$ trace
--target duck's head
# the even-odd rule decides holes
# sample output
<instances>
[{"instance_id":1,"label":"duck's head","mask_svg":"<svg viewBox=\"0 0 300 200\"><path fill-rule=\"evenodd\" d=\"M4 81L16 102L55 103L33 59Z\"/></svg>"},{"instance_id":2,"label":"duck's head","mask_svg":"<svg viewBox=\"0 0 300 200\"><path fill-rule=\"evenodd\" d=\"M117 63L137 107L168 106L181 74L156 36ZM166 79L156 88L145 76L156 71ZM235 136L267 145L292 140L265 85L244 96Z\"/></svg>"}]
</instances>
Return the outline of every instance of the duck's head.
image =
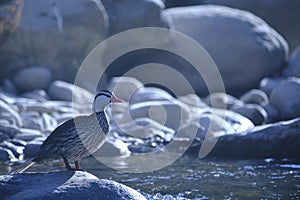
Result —
<instances>
[{"instance_id":1,"label":"duck's head","mask_svg":"<svg viewBox=\"0 0 300 200\"><path fill-rule=\"evenodd\" d=\"M104 112L106 106L107 106L113 102L122 102L122 100L118 99L113 93L107 90L101 90L95 97L93 107L94 112Z\"/></svg>"}]
</instances>

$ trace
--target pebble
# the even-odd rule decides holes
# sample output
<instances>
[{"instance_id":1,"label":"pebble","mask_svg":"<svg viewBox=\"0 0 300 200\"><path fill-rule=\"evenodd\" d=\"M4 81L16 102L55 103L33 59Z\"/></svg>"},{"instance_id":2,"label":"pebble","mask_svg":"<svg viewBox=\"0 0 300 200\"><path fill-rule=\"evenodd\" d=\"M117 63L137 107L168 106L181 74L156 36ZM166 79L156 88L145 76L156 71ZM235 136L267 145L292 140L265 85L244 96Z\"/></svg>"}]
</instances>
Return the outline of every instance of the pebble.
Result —
<instances>
[{"instance_id":1,"label":"pebble","mask_svg":"<svg viewBox=\"0 0 300 200\"><path fill-rule=\"evenodd\" d=\"M149 101L158 101L173 100L174 98L174 97L164 90L159 88L151 87L144 87L136 90L132 95L129 102L132 104L144 102Z\"/></svg>"}]
</instances>

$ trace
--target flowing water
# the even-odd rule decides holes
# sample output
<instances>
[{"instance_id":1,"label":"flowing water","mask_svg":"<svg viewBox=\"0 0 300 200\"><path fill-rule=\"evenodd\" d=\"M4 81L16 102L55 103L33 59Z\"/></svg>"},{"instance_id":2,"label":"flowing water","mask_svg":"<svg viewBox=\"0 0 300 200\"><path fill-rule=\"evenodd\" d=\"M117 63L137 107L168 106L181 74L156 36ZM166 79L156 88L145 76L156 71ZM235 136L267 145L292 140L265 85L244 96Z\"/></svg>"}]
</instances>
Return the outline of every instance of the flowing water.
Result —
<instances>
[{"instance_id":1,"label":"flowing water","mask_svg":"<svg viewBox=\"0 0 300 200\"><path fill-rule=\"evenodd\" d=\"M115 170L107 167L92 157L84 159L81 164L84 169L93 174L101 178L114 180L136 189L142 193L149 199L300 199L300 163L294 160L290 160L286 159L280 160L267 159L263 160L224 161L218 160L201 160L187 156L183 156L173 164L157 171L145 173L128 173ZM41 172L56 170L63 167L63 163L60 161L39 165L35 165L27 171ZM1 174L6 174L8 169L7 165L1 165Z\"/></svg>"}]
</instances>

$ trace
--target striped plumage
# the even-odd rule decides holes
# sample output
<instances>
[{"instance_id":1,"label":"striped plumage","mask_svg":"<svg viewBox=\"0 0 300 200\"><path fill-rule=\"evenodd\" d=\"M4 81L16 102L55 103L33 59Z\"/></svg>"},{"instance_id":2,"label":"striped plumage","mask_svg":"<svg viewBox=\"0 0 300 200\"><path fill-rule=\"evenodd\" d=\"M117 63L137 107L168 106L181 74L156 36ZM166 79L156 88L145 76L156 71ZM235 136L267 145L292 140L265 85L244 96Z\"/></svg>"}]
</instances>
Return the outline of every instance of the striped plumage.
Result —
<instances>
[{"instance_id":1,"label":"striped plumage","mask_svg":"<svg viewBox=\"0 0 300 200\"><path fill-rule=\"evenodd\" d=\"M106 139L106 135L109 131L109 125L106 116L105 111L105 107L109 105L112 102L120 102L110 91L104 90L95 96L94 104L93 105L94 113L88 116L80 116L69 120L57 127L47 138L42 145L39 151L36 156L25 163L11 172L12 173L20 173L22 172L35 163L39 163L48 160L60 158L63 158L65 165L68 170L72 169L68 161L69 160L73 160L75 163L75 169L80 169L79 164L79 160L90 155L96 151L102 146Z\"/></svg>"}]
</instances>

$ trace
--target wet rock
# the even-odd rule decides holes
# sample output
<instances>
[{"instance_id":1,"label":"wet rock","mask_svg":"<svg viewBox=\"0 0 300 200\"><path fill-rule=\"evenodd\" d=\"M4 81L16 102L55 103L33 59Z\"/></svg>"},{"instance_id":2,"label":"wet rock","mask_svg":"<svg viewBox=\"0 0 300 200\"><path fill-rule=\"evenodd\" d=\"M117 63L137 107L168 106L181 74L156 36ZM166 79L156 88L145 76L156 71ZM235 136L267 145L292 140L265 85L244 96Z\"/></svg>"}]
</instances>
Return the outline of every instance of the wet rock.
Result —
<instances>
[{"instance_id":1,"label":"wet rock","mask_svg":"<svg viewBox=\"0 0 300 200\"><path fill-rule=\"evenodd\" d=\"M30 141L36 138L43 137L45 137L40 131L32 129L28 129L22 128L20 129L21 133L16 134L15 139L18 139L26 141Z\"/></svg>"},{"instance_id":2,"label":"wet rock","mask_svg":"<svg viewBox=\"0 0 300 200\"><path fill-rule=\"evenodd\" d=\"M5 40L6 41L1 43L0 54L0 65L6 67L2 76L6 76L10 75L18 69L29 63L36 65L41 65L49 67L54 74L55 79L70 79L74 78L78 67L74 67L74 63L81 63L87 54L97 44L105 37L107 29L107 15L100 1L95 2L78 0L66 0L62 3L60 0L46 1L27 0L25 1L20 25L18 29ZM77 41L75 43L69 41Z\"/></svg>"},{"instance_id":3,"label":"wet rock","mask_svg":"<svg viewBox=\"0 0 300 200\"><path fill-rule=\"evenodd\" d=\"M24 140L15 139L11 139L7 141L15 145L20 146L26 146L27 142L23 141Z\"/></svg>"},{"instance_id":4,"label":"wet rock","mask_svg":"<svg viewBox=\"0 0 300 200\"><path fill-rule=\"evenodd\" d=\"M300 93L297 91L300 91L300 79L296 78L291 78L284 81L283 81L276 87L275 87L270 96L270 104L274 106L279 112L280 113L280 117L282 120L286 120L294 118L300 116Z\"/></svg>"},{"instance_id":5,"label":"wet rock","mask_svg":"<svg viewBox=\"0 0 300 200\"><path fill-rule=\"evenodd\" d=\"M41 146L43 142L44 141L40 140L37 139L32 141L27 142L26 146L25 147L24 152L25 158L31 158L37 155L38 151L39 151Z\"/></svg>"},{"instance_id":6,"label":"wet rock","mask_svg":"<svg viewBox=\"0 0 300 200\"><path fill-rule=\"evenodd\" d=\"M24 147L23 146L19 146L11 143L12 142L5 141L1 143L0 146L1 147L7 149L9 149L17 159L18 158L23 154Z\"/></svg>"},{"instance_id":7,"label":"wet rock","mask_svg":"<svg viewBox=\"0 0 300 200\"><path fill-rule=\"evenodd\" d=\"M239 132L235 134L225 135L218 138L218 141L208 156L226 158L242 159L265 158L299 158L300 152L300 134L299 136L300 119L298 118L289 121L259 126L256 127L247 131Z\"/></svg>"},{"instance_id":8,"label":"wet rock","mask_svg":"<svg viewBox=\"0 0 300 200\"><path fill-rule=\"evenodd\" d=\"M274 106L270 104L267 104L264 106L263 107L267 113L268 119L267 117L266 123L268 123L275 122L280 120L280 115L278 111Z\"/></svg>"},{"instance_id":9,"label":"wet rock","mask_svg":"<svg viewBox=\"0 0 300 200\"><path fill-rule=\"evenodd\" d=\"M286 79L281 77L277 78L267 78L269 77L262 79L260 83L260 90L261 90L267 94L269 96L270 96L273 90Z\"/></svg>"},{"instance_id":10,"label":"wet rock","mask_svg":"<svg viewBox=\"0 0 300 200\"><path fill-rule=\"evenodd\" d=\"M108 0L102 0L103 3L107 11L109 18L109 31L110 35L112 35L128 30L141 27L161 27L168 28L169 25L166 19L161 15L161 11L164 7L163 1L155 0L125 0L121 2L117 2Z\"/></svg>"},{"instance_id":11,"label":"wet rock","mask_svg":"<svg viewBox=\"0 0 300 200\"><path fill-rule=\"evenodd\" d=\"M300 78L300 46L298 46L293 52L289 59L288 65L286 69L284 70L283 75L288 77L291 76Z\"/></svg>"},{"instance_id":12,"label":"wet rock","mask_svg":"<svg viewBox=\"0 0 300 200\"><path fill-rule=\"evenodd\" d=\"M6 134L2 132L0 132L0 142L2 142L9 139L10 137Z\"/></svg>"},{"instance_id":13,"label":"wet rock","mask_svg":"<svg viewBox=\"0 0 300 200\"><path fill-rule=\"evenodd\" d=\"M22 119L23 123L23 128L33 129L43 131L44 129L43 122L41 117L38 112L29 112L25 114L21 114Z\"/></svg>"},{"instance_id":14,"label":"wet rock","mask_svg":"<svg viewBox=\"0 0 300 200\"><path fill-rule=\"evenodd\" d=\"M204 99L204 102L211 107L216 108L224 109L225 108L229 109L236 105L242 105L243 103L243 102L236 98L228 94L224 93L215 93L211 94Z\"/></svg>"},{"instance_id":15,"label":"wet rock","mask_svg":"<svg viewBox=\"0 0 300 200\"><path fill-rule=\"evenodd\" d=\"M142 87L144 88L140 88L134 92L130 99L130 104L141 103L141 102L150 101L157 101L172 100L175 98L167 92L159 88L151 87Z\"/></svg>"},{"instance_id":16,"label":"wet rock","mask_svg":"<svg viewBox=\"0 0 300 200\"><path fill-rule=\"evenodd\" d=\"M130 151L128 149L128 145L123 142L122 140L116 139L109 139L105 141L105 142L98 151L97 151L92 155L96 158L98 158L102 159L103 157L107 157L111 158L119 156L126 157L130 155Z\"/></svg>"},{"instance_id":17,"label":"wet rock","mask_svg":"<svg viewBox=\"0 0 300 200\"><path fill-rule=\"evenodd\" d=\"M2 83L2 86L5 91L9 93L16 94L17 92L17 90L14 84L10 79L6 78L5 78Z\"/></svg>"},{"instance_id":18,"label":"wet rock","mask_svg":"<svg viewBox=\"0 0 300 200\"><path fill-rule=\"evenodd\" d=\"M240 100L247 104L252 104L265 105L269 103L269 99L267 95L262 91L257 89L253 89L244 94L240 97Z\"/></svg>"},{"instance_id":19,"label":"wet rock","mask_svg":"<svg viewBox=\"0 0 300 200\"><path fill-rule=\"evenodd\" d=\"M265 122L266 122L268 116L267 113L262 106L254 104L246 104L239 106L235 106L231 108L231 110L244 116L251 120L254 124L255 125L261 125Z\"/></svg>"},{"instance_id":20,"label":"wet rock","mask_svg":"<svg viewBox=\"0 0 300 200\"><path fill-rule=\"evenodd\" d=\"M174 29L188 35L201 44L214 60L222 76L226 90L230 94L239 95L257 86L262 78L270 75L275 75L281 72L287 60L288 52L288 47L286 41L273 29L262 20L251 13L239 10L221 6L196 6L165 9L162 13L171 19ZM190 83L194 85L197 93L203 95L203 91L206 91L206 85L203 81L199 82L199 78ZM215 74L207 79L215 80ZM215 87L215 92L221 92ZM234 77L231 73L235 72ZM189 74L190 78L194 75ZM227 55L235 55L232 57ZM174 63L174 66L179 65ZM251 72L248 71L251 67ZM226 35L229 37L224 37Z\"/></svg>"},{"instance_id":21,"label":"wet rock","mask_svg":"<svg viewBox=\"0 0 300 200\"><path fill-rule=\"evenodd\" d=\"M20 129L16 126L12 124L10 124L7 120L3 119L0 119L0 131L1 131L7 134L7 137L8 135L11 139L12 138L18 133L20 133Z\"/></svg>"},{"instance_id":22,"label":"wet rock","mask_svg":"<svg viewBox=\"0 0 300 200\"><path fill-rule=\"evenodd\" d=\"M40 173L29 173L0 176L0 198L9 200L14 198L15 200L22 199L24 200L29 199L75 199L73 200L82 199L109 199L116 200L118 199L123 200L127 199L138 200L145 200L147 199L135 190L124 185L111 180L100 179L93 175L86 172L78 171L60 171L62 172ZM34 188L34 192L32 192Z\"/></svg>"},{"instance_id":23,"label":"wet rock","mask_svg":"<svg viewBox=\"0 0 300 200\"><path fill-rule=\"evenodd\" d=\"M131 115L133 119L140 118L149 118L167 127L171 128L175 130L178 130L182 124L186 123L190 120L189 109L186 105L182 104L178 101L172 100L174 101L150 101L131 105L129 110Z\"/></svg>"},{"instance_id":24,"label":"wet rock","mask_svg":"<svg viewBox=\"0 0 300 200\"><path fill-rule=\"evenodd\" d=\"M52 82L48 90L49 95L51 99L57 100L74 102L87 104L91 104L94 98L93 94L91 93L87 90L78 86L73 85L73 84L62 81L55 81L53 82Z\"/></svg>"},{"instance_id":25,"label":"wet rock","mask_svg":"<svg viewBox=\"0 0 300 200\"><path fill-rule=\"evenodd\" d=\"M210 108L207 104L202 101L200 97L195 94L187 94L189 95L181 96L179 97L178 100L188 105L189 106L200 108L206 109Z\"/></svg>"},{"instance_id":26,"label":"wet rock","mask_svg":"<svg viewBox=\"0 0 300 200\"><path fill-rule=\"evenodd\" d=\"M288 42L292 50L300 43L300 39L297 36L300 31L300 26L293 26L298 23L300 15L299 16L300 10L300 5L299 1L290 1L288 2L284 0L266 0L262 1L258 0L245 0L241 1L237 0L208 0L204 3L211 4L215 4L227 6L243 10L247 10L263 19L276 30L283 35L283 36ZM280 12L277 11L280 10Z\"/></svg>"},{"instance_id":27,"label":"wet rock","mask_svg":"<svg viewBox=\"0 0 300 200\"><path fill-rule=\"evenodd\" d=\"M3 161L13 161L17 160L14 155L11 151L11 150L1 147L0 148L0 160Z\"/></svg>"},{"instance_id":28,"label":"wet rock","mask_svg":"<svg viewBox=\"0 0 300 200\"><path fill-rule=\"evenodd\" d=\"M10 122L20 127L22 126L22 121L20 116L16 110L10 105L1 99L0 100L0 118L8 119Z\"/></svg>"},{"instance_id":29,"label":"wet rock","mask_svg":"<svg viewBox=\"0 0 300 200\"><path fill-rule=\"evenodd\" d=\"M50 115L46 113L42 113L42 118L44 126L44 129L45 133L51 133L58 125L57 121Z\"/></svg>"},{"instance_id":30,"label":"wet rock","mask_svg":"<svg viewBox=\"0 0 300 200\"><path fill-rule=\"evenodd\" d=\"M13 78L14 83L20 92L24 92L36 89L46 89L49 85L52 79L52 74L50 70L48 68L39 66L33 66L35 67L31 67L25 68L17 72Z\"/></svg>"},{"instance_id":31,"label":"wet rock","mask_svg":"<svg viewBox=\"0 0 300 200\"><path fill-rule=\"evenodd\" d=\"M26 98L33 99L40 101L46 101L48 98L48 96L45 90L39 89L35 89L35 90L24 93L19 96Z\"/></svg>"},{"instance_id":32,"label":"wet rock","mask_svg":"<svg viewBox=\"0 0 300 200\"><path fill-rule=\"evenodd\" d=\"M135 78L122 76L123 77L116 77L112 78L108 86L108 89L114 92L117 97L124 100L128 102L131 98L134 92L140 88L143 88L143 83L136 79Z\"/></svg>"},{"instance_id":33,"label":"wet rock","mask_svg":"<svg viewBox=\"0 0 300 200\"><path fill-rule=\"evenodd\" d=\"M55 117L55 119L57 123L57 124L56 126L63 123L64 122L68 120L73 118L75 116L71 113L63 113L65 114L61 114ZM55 125L54 123L51 127L53 127L51 128L55 127ZM50 130L49 127L48 130Z\"/></svg>"}]
</instances>

